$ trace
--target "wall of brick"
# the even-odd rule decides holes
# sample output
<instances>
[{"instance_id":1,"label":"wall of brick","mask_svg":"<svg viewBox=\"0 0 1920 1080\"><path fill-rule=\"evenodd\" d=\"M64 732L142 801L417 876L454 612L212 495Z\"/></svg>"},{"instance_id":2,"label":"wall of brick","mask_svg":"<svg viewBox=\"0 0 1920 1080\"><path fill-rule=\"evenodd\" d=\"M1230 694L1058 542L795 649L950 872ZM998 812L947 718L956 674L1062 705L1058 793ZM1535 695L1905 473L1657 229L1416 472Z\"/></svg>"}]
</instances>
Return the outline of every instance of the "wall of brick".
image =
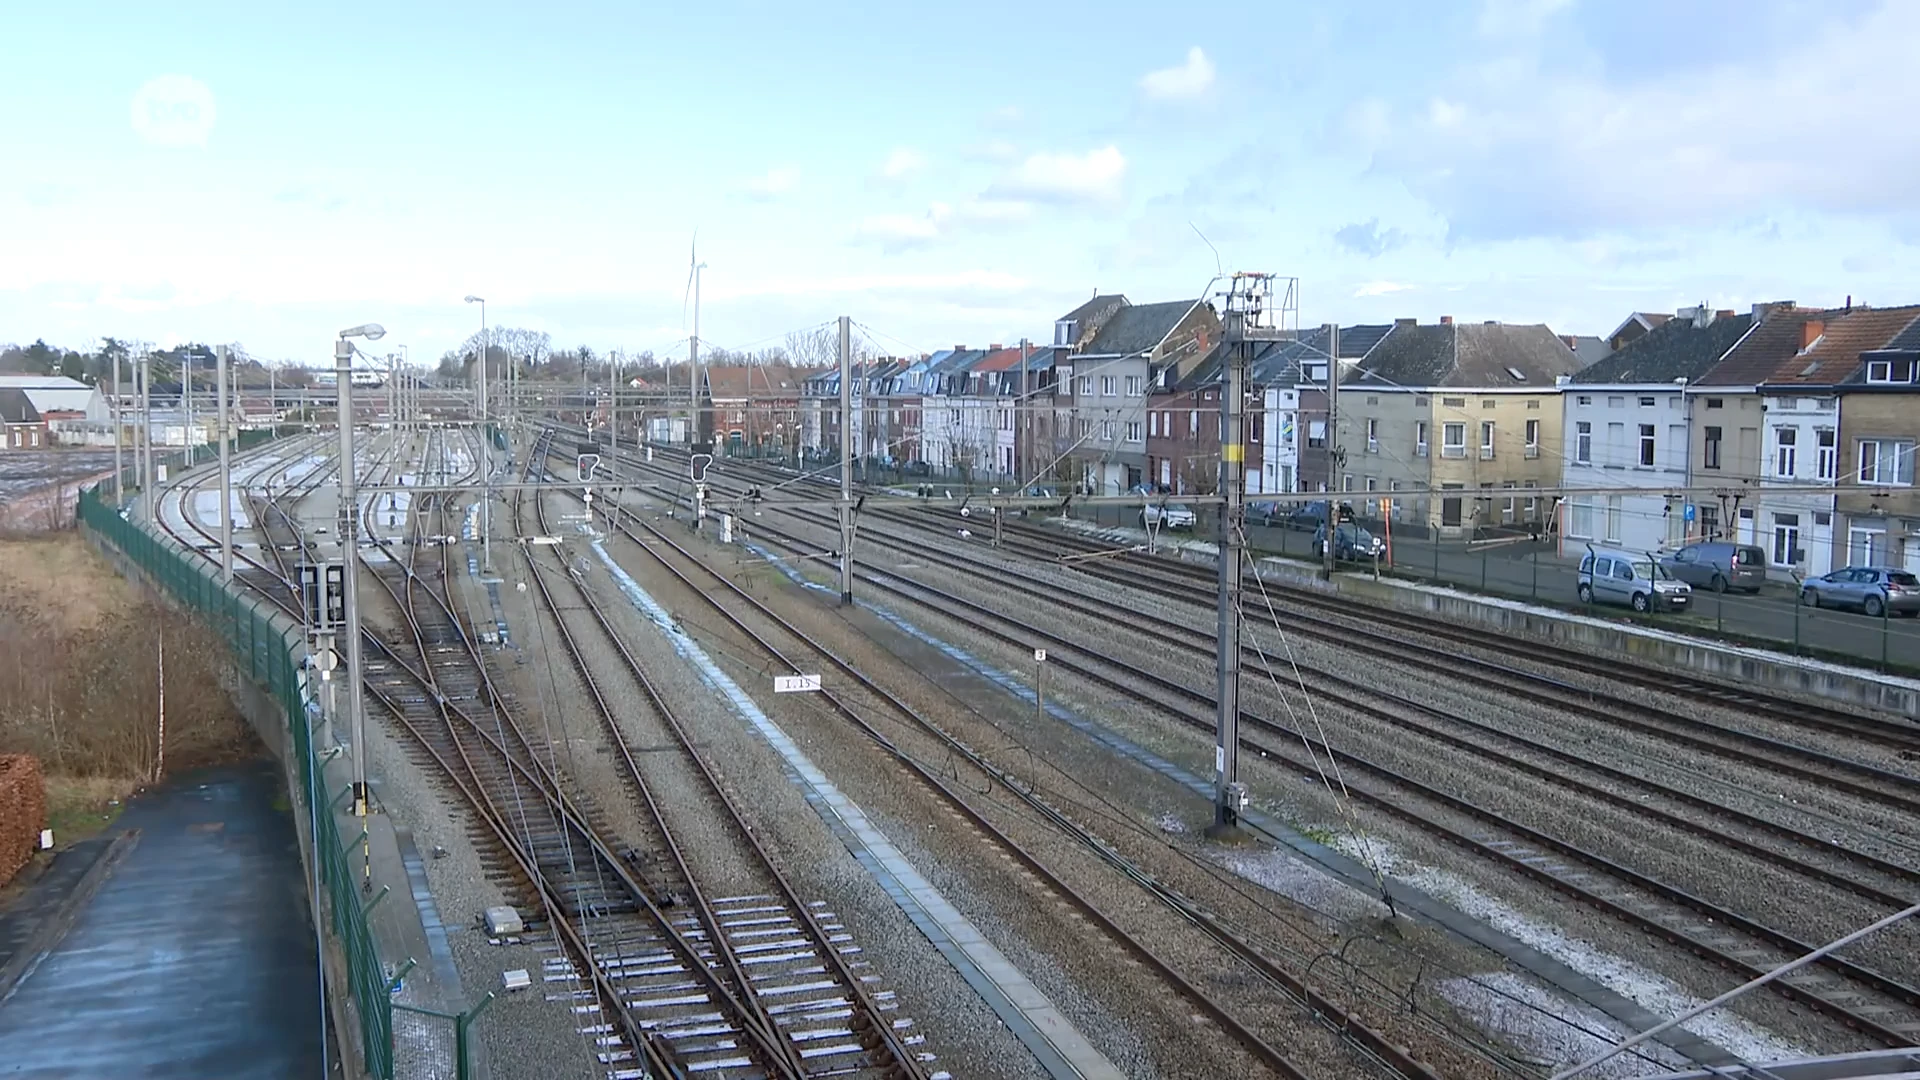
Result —
<instances>
[{"instance_id":1,"label":"wall of brick","mask_svg":"<svg viewBox=\"0 0 1920 1080\"><path fill-rule=\"evenodd\" d=\"M44 782L37 759L27 755L0 755L0 885L6 884L25 866L38 844L40 832L45 825L46 809Z\"/></svg>"}]
</instances>

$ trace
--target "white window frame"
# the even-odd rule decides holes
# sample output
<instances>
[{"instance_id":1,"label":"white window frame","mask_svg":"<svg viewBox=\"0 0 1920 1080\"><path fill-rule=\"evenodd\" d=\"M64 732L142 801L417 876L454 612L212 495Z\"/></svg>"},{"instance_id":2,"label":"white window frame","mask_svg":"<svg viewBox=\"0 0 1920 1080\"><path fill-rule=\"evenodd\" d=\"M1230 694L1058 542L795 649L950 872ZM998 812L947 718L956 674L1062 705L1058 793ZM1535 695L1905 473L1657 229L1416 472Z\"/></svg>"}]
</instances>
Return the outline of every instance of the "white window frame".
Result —
<instances>
[{"instance_id":1,"label":"white window frame","mask_svg":"<svg viewBox=\"0 0 1920 1080\"><path fill-rule=\"evenodd\" d=\"M1792 557L1795 549L1799 548L1801 532L1798 514L1774 512L1772 516L1773 523L1769 556L1773 566L1792 566L1797 564ZM1791 522L1782 521L1783 518L1792 518Z\"/></svg>"},{"instance_id":2,"label":"white window frame","mask_svg":"<svg viewBox=\"0 0 1920 1080\"><path fill-rule=\"evenodd\" d=\"M1480 424L1481 443L1480 460L1493 460L1495 456L1496 436L1495 422L1490 420L1483 420Z\"/></svg>"},{"instance_id":3,"label":"white window frame","mask_svg":"<svg viewBox=\"0 0 1920 1080\"><path fill-rule=\"evenodd\" d=\"M1636 459L1636 467L1646 469L1655 468L1657 461L1658 426L1654 424L1637 424L1639 453Z\"/></svg>"},{"instance_id":4,"label":"white window frame","mask_svg":"<svg viewBox=\"0 0 1920 1080\"><path fill-rule=\"evenodd\" d=\"M1132 443L1138 443L1143 441L1141 430L1141 423L1138 421L1128 421L1125 428L1126 434L1125 441Z\"/></svg>"},{"instance_id":5,"label":"white window frame","mask_svg":"<svg viewBox=\"0 0 1920 1080\"><path fill-rule=\"evenodd\" d=\"M1422 420L1415 423L1415 456L1424 458L1429 456L1428 426L1427 421Z\"/></svg>"},{"instance_id":6,"label":"white window frame","mask_svg":"<svg viewBox=\"0 0 1920 1080\"><path fill-rule=\"evenodd\" d=\"M1914 441L1889 438L1858 439L1857 446L1857 478L1859 483L1890 487L1910 487L1913 483L1915 445ZM1891 462L1891 475L1883 478L1881 464ZM1892 447L1892 452L1889 456L1882 447ZM1873 468L1870 476L1868 469L1870 456ZM1873 447L1873 453L1869 456L1868 447ZM1904 479L1901 478L1904 463Z\"/></svg>"},{"instance_id":7,"label":"white window frame","mask_svg":"<svg viewBox=\"0 0 1920 1080\"><path fill-rule=\"evenodd\" d=\"M1797 440L1798 428L1793 426L1782 426L1775 429L1775 446L1772 464L1774 477L1790 479L1795 475L1797 467Z\"/></svg>"},{"instance_id":8,"label":"white window frame","mask_svg":"<svg viewBox=\"0 0 1920 1080\"><path fill-rule=\"evenodd\" d=\"M1576 421L1575 464L1592 465L1592 452L1593 442L1592 423L1588 421Z\"/></svg>"},{"instance_id":9,"label":"white window frame","mask_svg":"<svg viewBox=\"0 0 1920 1080\"><path fill-rule=\"evenodd\" d=\"M1443 422L1443 438L1441 454L1442 458L1465 459L1466 453L1465 421L1460 421Z\"/></svg>"},{"instance_id":10,"label":"white window frame","mask_svg":"<svg viewBox=\"0 0 1920 1080\"><path fill-rule=\"evenodd\" d=\"M1378 419L1369 417L1365 420L1366 428L1366 447L1368 453L1379 453L1378 428Z\"/></svg>"},{"instance_id":11,"label":"white window frame","mask_svg":"<svg viewBox=\"0 0 1920 1080\"><path fill-rule=\"evenodd\" d=\"M1083 397L1092 397L1094 384L1092 376L1080 376L1078 382L1077 395Z\"/></svg>"},{"instance_id":12,"label":"white window frame","mask_svg":"<svg viewBox=\"0 0 1920 1080\"><path fill-rule=\"evenodd\" d=\"M1816 429L1816 447L1817 479L1824 481L1837 481L1837 429L1823 427Z\"/></svg>"},{"instance_id":13,"label":"white window frame","mask_svg":"<svg viewBox=\"0 0 1920 1080\"><path fill-rule=\"evenodd\" d=\"M1126 396L1133 397L1142 396L1143 388L1143 377L1138 375L1126 376L1125 386Z\"/></svg>"},{"instance_id":14,"label":"white window frame","mask_svg":"<svg viewBox=\"0 0 1920 1080\"><path fill-rule=\"evenodd\" d=\"M1117 396L1117 389L1118 383L1116 377L1111 375L1100 376L1101 397L1112 397Z\"/></svg>"},{"instance_id":15,"label":"white window frame","mask_svg":"<svg viewBox=\"0 0 1920 1080\"><path fill-rule=\"evenodd\" d=\"M1525 447L1524 456L1528 459L1539 458L1540 448L1541 420L1537 418L1531 418L1525 421Z\"/></svg>"}]
</instances>

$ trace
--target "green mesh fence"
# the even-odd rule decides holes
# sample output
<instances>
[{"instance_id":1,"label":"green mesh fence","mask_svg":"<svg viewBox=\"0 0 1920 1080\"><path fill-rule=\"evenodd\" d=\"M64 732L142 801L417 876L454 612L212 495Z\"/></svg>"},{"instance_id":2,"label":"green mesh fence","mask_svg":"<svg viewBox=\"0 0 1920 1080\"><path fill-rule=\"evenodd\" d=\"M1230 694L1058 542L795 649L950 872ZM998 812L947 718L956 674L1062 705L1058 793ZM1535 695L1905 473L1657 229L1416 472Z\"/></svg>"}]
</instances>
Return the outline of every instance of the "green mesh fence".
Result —
<instances>
[{"instance_id":1,"label":"green mesh fence","mask_svg":"<svg viewBox=\"0 0 1920 1080\"><path fill-rule=\"evenodd\" d=\"M83 524L120 551L138 569L225 637L242 672L269 691L288 719L289 751L298 762L306 810L313 827L319 874L328 895L333 935L344 955L368 1074L385 1080L394 1077L391 1000L387 981L332 811L324 773L312 745L310 707L299 665L307 650L300 626L264 598L244 590L222 588L217 567L127 520L94 489L81 493L78 514Z\"/></svg>"}]
</instances>

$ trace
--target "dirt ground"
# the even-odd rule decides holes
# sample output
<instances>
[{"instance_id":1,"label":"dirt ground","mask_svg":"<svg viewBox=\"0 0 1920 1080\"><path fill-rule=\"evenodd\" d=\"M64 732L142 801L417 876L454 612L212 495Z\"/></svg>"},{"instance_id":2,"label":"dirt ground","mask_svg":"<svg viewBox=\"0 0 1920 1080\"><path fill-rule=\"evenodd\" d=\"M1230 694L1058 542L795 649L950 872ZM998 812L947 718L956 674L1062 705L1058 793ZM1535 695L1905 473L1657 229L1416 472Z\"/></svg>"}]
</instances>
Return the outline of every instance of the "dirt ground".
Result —
<instances>
[{"instance_id":1,"label":"dirt ground","mask_svg":"<svg viewBox=\"0 0 1920 1080\"><path fill-rule=\"evenodd\" d=\"M41 536L0 539L0 612L13 612L64 636L97 628L107 613L123 610L139 602L138 594L75 530Z\"/></svg>"}]
</instances>

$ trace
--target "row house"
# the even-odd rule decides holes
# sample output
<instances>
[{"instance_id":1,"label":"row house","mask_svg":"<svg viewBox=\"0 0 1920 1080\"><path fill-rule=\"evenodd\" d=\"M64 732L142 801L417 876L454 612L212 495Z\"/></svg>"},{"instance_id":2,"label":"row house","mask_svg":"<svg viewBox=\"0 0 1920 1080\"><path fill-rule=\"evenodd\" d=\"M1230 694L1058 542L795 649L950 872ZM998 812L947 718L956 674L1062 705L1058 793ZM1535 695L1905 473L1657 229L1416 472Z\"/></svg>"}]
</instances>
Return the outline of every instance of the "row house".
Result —
<instances>
[{"instance_id":1,"label":"row house","mask_svg":"<svg viewBox=\"0 0 1920 1080\"><path fill-rule=\"evenodd\" d=\"M1406 319L1397 324L1364 324L1335 329L1330 323L1306 332L1271 357L1267 364L1273 381L1262 381L1265 412L1277 429L1271 444L1276 467L1274 492L1327 492L1337 487L1339 470L1334 463L1335 440L1329 438L1329 368L1337 358L1340 380L1355 372L1397 325L1414 325L1418 320ZM1295 467L1291 481L1283 470L1289 462ZM1372 517L1377 507L1367 509L1367 516Z\"/></svg>"},{"instance_id":2,"label":"row house","mask_svg":"<svg viewBox=\"0 0 1920 1080\"><path fill-rule=\"evenodd\" d=\"M1072 426L1060 434L1068 478L1086 492L1115 495L1147 483L1147 400L1157 380L1171 379L1176 382L1199 363L1220 340L1220 319L1211 304L1201 299L1134 305L1123 296L1097 297L1056 322L1055 413L1070 412Z\"/></svg>"},{"instance_id":3,"label":"row house","mask_svg":"<svg viewBox=\"0 0 1920 1080\"><path fill-rule=\"evenodd\" d=\"M1693 383L1716 367L1753 326L1754 317L1701 306L1656 319L1639 312L1623 326L1648 326L1616 350L1564 380L1561 397L1563 442L1547 449L1560 460L1563 487L1609 490L1605 493L1568 495L1562 513L1562 551L1591 541L1649 550L1675 545L1711 526L1717 515L1701 518L1693 502L1682 497L1693 459L1689 425ZM1625 330L1616 330L1612 340L1621 340Z\"/></svg>"},{"instance_id":4,"label":"row house","mask_svg":"<svg viewBox=\"0 0 1920 1080\"><path fill-rule=\"evenodd\" d=\"M785 364L709 366L703 369L707 402L714 419L714 439L727 453L784 454L800 436L802 386L812 373L799 371Z\"/></svg>"},{"instance_id":5,"label":"row house","mask_svg":"<svg viewBox=\"0 0 1920 1080\"><path fill-rule=\"evenodd\" d=\"M1337 423L1331 433L1331 455L1340 493L1362 493L1370 504L1383 495L1394 499L1394 518L1452 537L1500 527L1539 526L1547 516L1540 498L1518 492L1559 484L1561 431L1560 380L1577 372L1580 361L1564 341L1544 325L1458 324L1444 315L1436 325L1401 319L1352 367L1341 361Z\"/></svg>"},{"instance_id":6,"label":"row house","mask_svg":"<svg viewBox=\"0 0 1920 1080\"><path fill-rule=\"evenodd\" d=\"M1916 494L1916 447L1920 445L1920 320L1913 320L1882 344L1863 351L1853 372L1836 382L1840 404L1840 445L1845 448L1835 508L1845 521L1847 561L1855 565L1899 566L1920 574L1920 494Z\"/></svg>"},{"instance_id":7,"label":"row house","mask_svg":"<svg viewBox=\"0 0 1920 1080\"><path fill-rule=\"evenodd\" d=\"M930 365L922 381L920 449L920 459L932 468L944 472L959 469L963 459L971 469L973 449L966 444L962 416L968 373L972 366L987 355L987 351L957 346L942 359Z\"/></svg>"}]
</instances>

